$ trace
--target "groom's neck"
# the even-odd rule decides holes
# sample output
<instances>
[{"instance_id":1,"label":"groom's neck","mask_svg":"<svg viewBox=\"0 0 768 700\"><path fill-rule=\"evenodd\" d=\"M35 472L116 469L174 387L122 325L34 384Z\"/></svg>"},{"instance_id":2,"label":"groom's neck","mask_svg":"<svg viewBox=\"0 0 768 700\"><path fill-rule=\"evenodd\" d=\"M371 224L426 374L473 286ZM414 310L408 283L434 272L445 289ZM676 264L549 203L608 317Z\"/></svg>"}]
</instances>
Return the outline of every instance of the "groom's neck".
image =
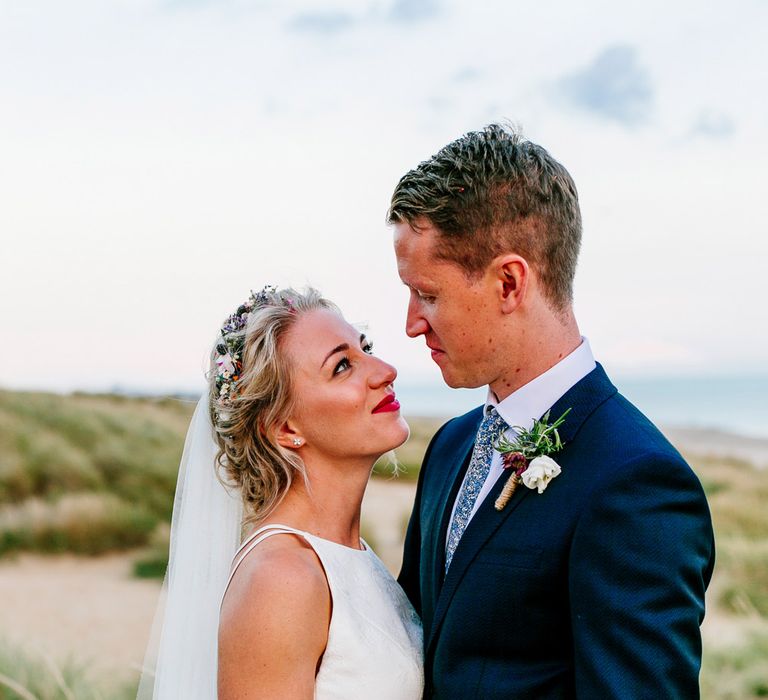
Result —
<instances>
[{"instance_id":1,"label":"groom's neck","mask_svg":"<svg viewBox=\"0 0 768 700\"><path fill-rule=\"evenodd\" d=\"M561 312L556 312L547 307L533 309L513 320L503 328L499 346L501 350L495 379L490 382L490 387L498 400L502 401L515 391L550 369L579 347L582 341L578 325L571 307Z\"/></svg>"}]
</instances>

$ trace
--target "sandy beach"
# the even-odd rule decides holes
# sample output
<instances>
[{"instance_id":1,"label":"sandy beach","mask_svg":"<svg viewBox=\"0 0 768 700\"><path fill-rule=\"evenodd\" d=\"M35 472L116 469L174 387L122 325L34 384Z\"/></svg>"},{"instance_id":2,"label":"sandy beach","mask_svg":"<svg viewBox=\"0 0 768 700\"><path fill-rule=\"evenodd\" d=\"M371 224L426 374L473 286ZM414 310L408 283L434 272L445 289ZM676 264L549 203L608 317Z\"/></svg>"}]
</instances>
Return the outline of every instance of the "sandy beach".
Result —
<instances>
[{"instance_id":1,"label":"sandy beach","mask_svg":"<svg viewBox=\"0 0 768 700\"><path fill-rule=\"evenodd\" d=\"M0 631L9 642L26 650L33 656L44 655L62 661L70 657L92 668L97 673L122 678L132 677L141 665L151 626L160 585L156 581L136 579L131 574L133 554L117 554L94 558L77 557L70 555L47 556L25 555L0 561Z\"/></svg>"},{"instance_id":2,"label":"sandy beach","mask_svg":"<svg viewBox=\"0 0 768 700\"><path fill-rule=\"evenodd\" d=\"M717 430L712 430L677 428L664 428L663 432L672 443L684 454L723 458L735 458L752 464L760 469L768 469L768 439L740 436Z\"/></svg>"}]
</instances>

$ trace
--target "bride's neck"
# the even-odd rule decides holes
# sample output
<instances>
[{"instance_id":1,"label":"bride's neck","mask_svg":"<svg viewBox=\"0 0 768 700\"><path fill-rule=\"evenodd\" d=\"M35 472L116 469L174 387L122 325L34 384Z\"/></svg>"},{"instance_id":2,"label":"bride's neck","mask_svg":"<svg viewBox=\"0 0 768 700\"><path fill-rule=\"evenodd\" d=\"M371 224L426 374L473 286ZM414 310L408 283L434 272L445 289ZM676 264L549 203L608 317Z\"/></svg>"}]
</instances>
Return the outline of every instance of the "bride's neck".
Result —
<instances>
[{"instance_id":1,"label":"bride's neck","mask_svg":"<svg viewBox=\"0 0 768 700\"><path fill-rule=\"evenodd\" d=\"M363 468L344 469L337 467L329 469L314 468L307 465L309 487L301 477L295 479L284 499L266 521L289 525L327 539L355 548L359 547L361 504L370 473L370 466Z\"/></svg>"}]
</instances>

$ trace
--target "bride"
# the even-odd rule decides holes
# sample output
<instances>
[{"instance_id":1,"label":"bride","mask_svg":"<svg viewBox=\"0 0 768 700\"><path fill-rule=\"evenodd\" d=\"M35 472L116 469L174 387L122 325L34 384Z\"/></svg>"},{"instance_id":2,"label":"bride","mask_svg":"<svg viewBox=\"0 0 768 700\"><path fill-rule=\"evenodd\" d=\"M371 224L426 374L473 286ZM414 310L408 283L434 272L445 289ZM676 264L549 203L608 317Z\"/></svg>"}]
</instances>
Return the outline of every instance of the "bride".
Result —
<instances>
[{"instance_id":1,"label":"bride","mask_svg":"<svg viewBox=\"0 0 768 700\"><path fill-rule=\"evenodd\" d=\"M156 651L150 653L139 691L139 698L327 700L414 700L421 698L423 685L421 628L417 615L393 578L360 536L361 501L374 461L406 440L409 432L394 394L395 369L372 354L370 342L343 319L338 309L315 291L267 288L252 296L224 324L212 354L208 396L202 398L189 429L176 492L164 608L156 624ZM241 531L250 533L239 543Z\"/></svg>"}]
</instances>

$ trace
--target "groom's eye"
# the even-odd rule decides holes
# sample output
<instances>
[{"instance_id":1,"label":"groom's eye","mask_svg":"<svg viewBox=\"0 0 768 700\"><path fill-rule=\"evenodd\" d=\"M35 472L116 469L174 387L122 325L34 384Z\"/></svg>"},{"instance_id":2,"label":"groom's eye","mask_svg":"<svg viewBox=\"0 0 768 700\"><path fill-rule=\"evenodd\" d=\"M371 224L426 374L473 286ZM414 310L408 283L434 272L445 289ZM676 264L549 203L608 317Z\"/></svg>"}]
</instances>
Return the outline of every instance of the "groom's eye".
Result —
<instances>
[{"instance_id":1,"label":"groom's eye","mask_svg":"<svg viewBox=\"0 0 768 700\"><path fill-rule=\"evenodd\" d=\"M428 303L430 303L434 302L435 298L435 296L417 290L417 295L419 299Z\"/></svg>"}]
</instances>

